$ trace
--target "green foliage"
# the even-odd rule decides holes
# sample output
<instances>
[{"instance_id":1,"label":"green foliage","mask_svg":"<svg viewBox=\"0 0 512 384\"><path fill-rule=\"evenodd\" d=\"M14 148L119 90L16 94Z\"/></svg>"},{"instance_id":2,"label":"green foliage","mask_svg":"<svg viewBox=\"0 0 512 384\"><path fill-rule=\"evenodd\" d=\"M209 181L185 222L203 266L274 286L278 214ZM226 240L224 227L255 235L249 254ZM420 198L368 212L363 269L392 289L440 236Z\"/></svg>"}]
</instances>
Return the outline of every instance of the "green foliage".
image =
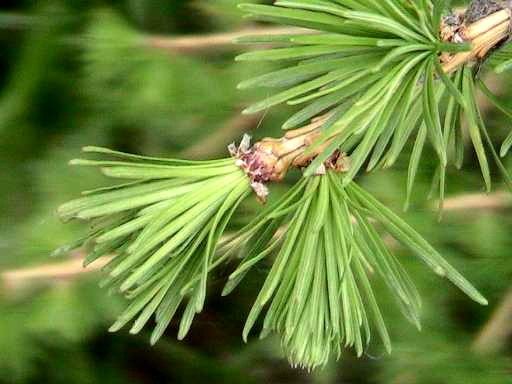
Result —
<instances>
[{"instance_id":1,"label":"green foliage","mask_svg":"<svg viewBox=\"0 0 512 384\"><path fill-rule=\"evenodd\" d=\"M0 44L3 51L1 73L3 88L0 110L1 188L0 246L3 269L59 263L64 257L48 260L50 249L82 234L83 225L61 225L53 214L55 207L81 191L101 182L94 167L78 172L63 165L82 145L92 143L140 153L161 153L173 157L222 128L247 100L269 96L275 91L267 88L255 93L232 91L236 83L259 72L281 70L292 61L249 61L232 65L230 54L184 57L141 45L149 33L223 31L256 26L250 19L239 19L239 11L229 8L238 1L99 1L66 3L67 8L26 8L24 1L11 6L13 11L29 15L23 25L5 26L0 19ZM62 281L27 281L28 291L0 286L0 345L0 383L49 382L53 383L196 382L208 377L211 382L261 382L328 383L343 382L500 383L508 381L510 352L508 346L499 354L476 356L469 346L491 313L475 306L455 289L441 283L412 258L409 250L384 242L408 272L424 298L421 313L424 333L405 326L394 306L397 296L384 294L385 283L376 270L368 274L393 345L393 355L373 358L372 346L364 348L364 357L356 361L348 350L341 361L311 375L291 370L280 359L280 348L274 336L242 347L239 338L243 312L252 302L267 271L263 263L252 269L234 295L219 301L212 296L189 338L179 345L164 335L158 344L150 348L145 337L129 337L122 333L107 336L103 331L121 310L118 295L108 296L95 286L96 274ZM408 165L399 153L410 154L417 139L416 148L410 171L415 188L410 194L411 209L406 219L466 276L487 294L492 306L498 306L510 280L510 216L507 209L448 212L440 225L421 196L428 195L432 176L439 167L439 155L429 150L431 136L419 120L399 150L392 170L379 171L359 182L389 206L399 209L397 202L407 197L398 186L406 183ZM447 159L452 162L464 160L464 172L448 167L445 178L451 182L446 196L465 193L478 180L479 162L462 144L467 131L454 128L457 146L450 141ZM500 111L510 110L510 78L504 73L497 82L487 81L487 64L477 74L500 96L491 95L498 102L480 110L493 138L506 138L511 126ZM276 135L276 127L293 106L264 115L257 135ZM370 169L380 168L395 132L388 129L391 139L380 138L368 161ZM230 222L233 229L248 222L259 208L254 199L247 199ZM449 101L447 89L439 103L442 129L461 119L447 119L449 105L460 110L454 98ZM313 117L338 98L335 92L321 104L308 103ZM208 141L208 153L223 153L227 142ZM271 205L289 186L289 181L272 188ZM313 69L304 66L286 81L296 81ZM209 292L215 292L219 282L209 274ZM267 258L270 265L282 243L278 243ZM277 76L267 84L289 86ZM369 224L381 233L383 226L371 220ZM355 81L353 88L363 81L374 81L368 76ZM170 329L178 331L177 323L171 320ZM435 76L434 89L442 82ZM497 173L490 162L489 174ZM183 8L193 12L183 17ZM305 43L315 38L305 34ZM33 23L41 17L45 23Z\"/></svg>"},{"instance_id":2,"label":"green foliage","mask_svg":"<svg viewBox=\"0 0 512 384\"><path fill-rule=\"evenodd\" d=\"M85 152L120 157L123 161L72 160L71 164L99 167L103 174L114 179L128 179L127 183L85 192L85 196L59 207L59 215L66 220L74 218L91 221L89 234L82 240L60 250L60 252L83 246L91 249L85 260L86 266L102 257L111 256L112 260L105 266L110 276L101 284L124 293L132 302L110 329L115 332L135 318L130 332L136 335L155 314L156 326L151 338L153 344L161 337L183 300L188 302L183 314L178 337L182 340L188 332L195 314L202 311L206 295L208 273L216 265L215 252L216 246L236 208L251 190L248 179L231 159L199 162L142 157L95 147L86 147Z\"/></svg>"},{"instance_id":3,"label":"green foliage","mask_svg":"<svg viewBox=\"0 0 512 384\"><path fill-rule=\"evenodd\" d=\"M496 73L500 74L511 69L512 69L512 45L509 41L505 46L495 51L488 60L487 63Z\"/></svg>"},{"instance_id":4,"label":"green foliage","mask_svg":"<svg viewBox=\"0 0 512 384\"><path fill-rule=\"evenodd\" d=\"M11 346L0 353L0 367L3 373L0 377L1 383L8 376L11 382L24 382L32 377L37 372L37 360L45 361L51 349L64 351L76 348L83 343L101 327L105 327L110 319L120 308L119 303L104 295L97 286L93 278L72 285L62 284L45 289L39 294L32 292L28 300L21 292L17 292L17 299L1 303L2 316L0 320L0 328L5 331L0 333L0 343ZM79 377L86 377L90 380L96 375L85 366L81 366L81 373L76 375L76 381L83 382ZM79 352L75 351L77 355L75 365L87 365L85 356L78 356ZM73 373L63 373L62 375L72 377Z\"/></svg>"},{"instance_id":5,"label":"green foliage","mask_svg":"<svg viewBox=\"0 0 512 384\"><path fill-rule=\"evenodd\" d=\"M253 18L308 28L319 33L242 38L245 43L278 43L278 48L250 52L238 56L239 61L284 61L293 65L240 83L239 88L286 88L243 111L252 114L282 103L305 106L284 124L285 129L294 128L322 114L327 116L319 139L306 149L306 155L325 145L305 171L303 180L241 230L236 237L222 244L219 254L215 249L236 207L250 191L249 180L231 159L203 163L142 157L93 147L84 149L138 162L74 160L73 164L98 166L106 176L130 180L127 184L86 192L88 196L60 206L60 217L94 220L90 234L73 246L93 245L85 264L114 253L105 285L111 285L134 300L110 330L118 330L137 316L130 333L138 333L154 314L157 324L151 340L154 344L163 334L184 298L188 299L177 336L181 340L189 331L194 315L204 308L208 271L228 260L233 251L241 246L248 248L242 264L231 276L223 294L229 293L257 262L277 251L276 260L248 317L243 334L245 340L266 304L269 308L264 321L262 337L273 331L279 334L290 363L310 369L327 364L332 353L340 357L342 345L354 347L359 357L370 340L370 322L374 324L388 352L391 342L368 276L376 270L395 296L404 315L419 327L419 294L395 257L389 252L371 220L381 224L387 232L419 256L436 273L447 278L474 300L486 306L487 300L442 257L418 233L352 181L367 162L369 170L394 165L410 137L417 131L408 170L406 207L410 204L414 183L427 138L434 149L439 163L432 183L438 189L442 211L448 165L462 166L464 147L461 117L466 116L469 134L488 191L491 187L491 173L484 145L486 141L507 183L512 187L512 181L493 146L475 99L476 71L467 64L447 74L438 60L441 53L458 53L472 48L466 44L447 44L438 35L447 2L407 3L389 0L384 2L316 1L276 1L273 6L249 4L240 6ZM327 175L312 177L337 150L351 155L350 167L342 179L328 171ZM129 36L120 47L142 44L142 36L127 33L122 23L115 21L93 28L91 34ZM122 72L113 70L111 78L98 78L98 87L124 82ZM102 54L93 49L90 63L101 63ZM275 235L286 223L285 234ZM107 34L102 27L115 26Z\"/></svg>"},{"instance_id":6,"label":"green foliage","mask_svg":"<svg viewBox=\"0 0 512 384\"><path fill-rule=\"evenodd\" d=\"M420 328L420 315L421 301L412 281L395 256L390 252L377 228L377 222L391 235L414 253L439 275L446 277L477 302L487 304L486 300L414 230L383 205L353 182L344 188L344 182L340 176L329 170L327 175L302 180L280 200L266 209L234 238L223 246L229 250L242 249L243 259L237 270L230 275L224 294L230 293L256 264L277 250L277 256L247 319L243 334L245 340L263 309L268 306L260 339L272 332L278 333L291 364L309 369L328 364L332 354L340 358L342 345L354 347L358 356L362 356L371 339L370 323L375 327L387 351L391 353L391 342L371 282L375 273L385 282L404 316ZM287 222L285 232L279 228Z\"/></svg>"},{"instance_id":7,"label":"green foliage","mask_svg":"<svg viewBox=\"0 0 512 384\"><path fill-rule=\"evenodd\" d=\"M211 64L200 64L186 57L171 57L172 53L151 49L148 36L136 30L119 15L111 11L104 10L92 14L83 37L79 42L84 48L80 58L83 62L82 75L82 82L94 123L108 127L144 127L145 132L161 132L169 136L166 142L180 150L179 141L197 139L203 132L193 124L202 109L201 105L216 105L218 109L207 109L207 115L198 118L205 121L215 121L226 117L226 110L230 110L230 103L234 97L234 85L227 81L220 69ZM108 120L101 118L105 114L110 115ZM191 89L190 79L194 79L194 85ZM198 94L201 94L201 103L198 103ZM103 95L98 99L97 94Z\"/></svg>"},{"instance_id":8,"label":"green foliage","mask_svg":"<svg viewBox=\"0 0 512 384\"><path fill-rule=\"evenodd\" d=\"M413 349L405 345L398 345L394 352L396 360L389 362L385 374L381 375L383 382L396 379L398 375L418 384L429 384L433 382L447 382L461 384L468 382L479 384L500 384L508 382L509 376L506 368L510 362L508 359L499 357L494 359L487 359L481 356L468 353L464 346L460 347L463 342L451 344L442 335L432 331L427 340L424 335L419 338L418 342L426 346L431 346L432 353L427 356L423 355L417 355ZM403 368L408 367L405 374Z\"/></svg>"},{"instance_id":9,"label":"green foliage","mask_svg":"<svg viewBox=\"0 0 512 384\"><path fill-rule=\"evenodd\" d=\"M37 30L31 31L27 39L26 45L19 55L18 62L19 72L10 78L6 87L0 98L0 132L4 134L18 125L23 118L23 112L37 92L40 84L44 79L46 72L44 67L51 66L56 59L59 49L56 39L64 29L65 8L52 2L38 6L37 12L39 17L44 21L38 26Z\"/></svg>"},{"instance_id":10,"label":"green foliage","mask_svg":"<svg viewBox=\"0 0 512 384\"><path fill-rule=\"evenodd\" d=\"M273 95L247 109L248 114L283 103L299 107L298 111L283 124L284 129L293 128L320 114L329 116L322 128L322 136L311 146L310 151L328 143L328 148L312 162L305 175L311 175L336 149L351 154L352 166L346 178L346 184L356 177L366 163L368 171L380 168L388 168L394 165L408 140L416 134L415 145L409 165L408 201L412 193L415 177L425 143L429 142L437 154L439 165L433 183L437 186L442 203L445 194L446 170L450 164L460 168L463 162L464 146L461 121L467 119L472 144L478 158L487 190L491 188L490 168L484 142L488 147L507 182L511 179L489 140L486 128L480 118L474 90L478 74L468 63L451 74L445 74L437 58L441 52L456 52L471 49L467 44L446 44L438 36L441 17L446 10L447 2L436 2L433 7L430 1L419 2L387 1L316 1L278 1L272 6L246 4L241 6L251 18L308 28L312 31L304 34L242 39L253 42L270 41L280 46L274 49L251 52L239 56L237 60L264 61L283 61L285 68L242 83L240 87L270 87Z\"/></svg>"},{"instance_id":11,"label":"green foliage","mask_svg":"<svg viewBox=\"0 0 512 384\"><path fill-rule=\"evenodd\" d=\"M487 87L483 81L479 80L478 84L480 88L485 95L492 104L510 120L512 120L512 111L509 107L499 100L499 98ZM508 153L512 145L512 131L503 142L501 147L500 154L501 157L505 157Z\"/></svg>"}]
</instances>

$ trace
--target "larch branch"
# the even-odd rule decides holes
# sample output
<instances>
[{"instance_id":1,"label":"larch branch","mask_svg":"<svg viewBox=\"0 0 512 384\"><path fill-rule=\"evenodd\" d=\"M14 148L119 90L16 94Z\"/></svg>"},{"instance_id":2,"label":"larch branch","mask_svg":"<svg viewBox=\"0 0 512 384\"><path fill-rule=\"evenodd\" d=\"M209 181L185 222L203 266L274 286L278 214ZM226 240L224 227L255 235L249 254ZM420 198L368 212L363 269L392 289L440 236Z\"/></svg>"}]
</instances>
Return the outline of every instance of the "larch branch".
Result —
<instances>
[{"instance_id":1,"label":"larch branch","mask_svg":"<svg viewBox=\"0 0 512 384\"><path fill-rule=\"evenodd\" d=\"M24 268L7 271L0 274L0 286L10 290L33 281L49 282L73 279L85 274L97 271L103 268L106 263L111 259L107 257L100 259L87 268L83 268L83 258L86 256L80 251L75 258L63 262L51 263L36 267ZM445 212L469 212L487 210L495 211L500 210L507 209L512 207L512 200L509 193L505 192L497 192L489 195L483 194L471 194L450 198L445 200ZM512 292L510 292L511 299L512 301Z\"/></svg>"}]
</instances>

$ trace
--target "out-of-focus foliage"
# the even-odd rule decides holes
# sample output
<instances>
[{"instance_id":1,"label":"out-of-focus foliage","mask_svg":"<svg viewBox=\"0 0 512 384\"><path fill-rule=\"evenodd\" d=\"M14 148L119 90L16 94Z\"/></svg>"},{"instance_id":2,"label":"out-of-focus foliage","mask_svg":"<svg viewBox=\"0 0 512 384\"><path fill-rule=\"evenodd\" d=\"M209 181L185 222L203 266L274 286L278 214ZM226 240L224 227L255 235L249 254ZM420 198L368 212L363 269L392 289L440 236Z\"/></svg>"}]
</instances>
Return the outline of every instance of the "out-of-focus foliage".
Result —
<instances>
[{"instance_id":1,"label":"out-of-focus foliage","mask_svg":"<svg viewBox=\"0 0 512 384\"><path fill-rule=\"evenodd\" d=\"M435 168L435 152L429 149L427 165L418 170L416 196L405 218L488 297L491 306L480 308L452 287L439 281L399 248L395 251L417 284L423 299L421 334L402 320L391 297L375 282L395 351L387 357L379 347L366 351L366 357L359 361L347 350L339 363L314 374L291 370L279 355L278 340L251 341L245 346L241 339L243 323L270 263L261 265L240 287L236 296L220 299L223 282L232 269L223 270L212 282L206 308L183 343L176 342L177 321L155 347L149 347L148 334L135 337L122 333L111 335L105 331L123 307L116 297L106 297L98 287L98 274L92 273L71 279L26 279L22 285L7 285L4 272L19 268L37 267L67 261L66 257L50 259L52 250L81 234L77 227L61 225L54 213L57 206L103 180L92 171L69 168L66 163L85 145L106 145L121 150L155 155L178 156L200 142L209 157L225 156L225 146L259 124L257 136L279 135L279 128L289 113L283 107L223 135L227 141L207 140L237 119L242 108L266 95L235 90L238 82L266 70L258 64L232 62L237 49L205 54L183 55L151 48L147 37L213 33L253 27L236 9L237 0L175 0L13 1L2 2L0 13L0 164L0 383L121 383L174 382L250 383L263 382L298 383L487 383L498 384L510 382L510 343L497 355L476 355L470 347L506 294L511 280L512 206L493 210L448 211L440 224L430 202L424 203ZM404 200L408 156L404 154L393 171L382 171L359 181L377 197L399 211ZM464 173L448 170L449 185L447 198L470 192L481 192L478 160L468 150ZM498 110L483 104L488 129L498 143L510 133L511 127ZM511 76L487 79L505 104L512 108ZM245 203L235 224L242 226L258 204ZM271 189L276 196L285 190L285 185ZM491 170L499 181L498 169Z\"/></svg>"}]
</instances>

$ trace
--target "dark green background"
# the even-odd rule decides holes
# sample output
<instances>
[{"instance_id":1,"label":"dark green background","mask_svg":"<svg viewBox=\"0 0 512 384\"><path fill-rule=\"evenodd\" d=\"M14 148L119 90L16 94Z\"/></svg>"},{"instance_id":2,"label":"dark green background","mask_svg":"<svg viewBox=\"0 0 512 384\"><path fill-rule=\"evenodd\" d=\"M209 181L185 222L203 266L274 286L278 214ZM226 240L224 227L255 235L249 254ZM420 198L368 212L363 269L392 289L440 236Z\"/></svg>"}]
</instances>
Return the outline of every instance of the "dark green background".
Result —
<instances>
[{"instance_id":1,"label":"dark green background","mask_svg":"<svg viewBox=\"0 0 512 384\"><path fill-rule=\"evenodd\" d=\"M104 181L96 173L67 166L68 160L79 155L80 146L97 145L152 155L181 156L193 145L195 156L224 157L226 144L259 125L256 136L280 135L280 124L289 111L286 107L274 109L260 118L236 128L240 109L264 94L236 90L237 82L266 69L259 65L233 62L237 48L200 55L180 55L152 49L145 42L148 35L186 35L237 30L248 26L238 13L235 0L14 1L1 1L0 21L0 272L63 262L65 258L50 260L51 251L81 234L80 224L62 225L53 214L59 204ZM97 287L99 276L94 273L64 281L31 279L16 287L0 284L0 383L294 383L499 384L512 382L511 346L505 339L502 350L493 354L477 354L471 350L472 343L506 295L511 279L512 215L508 204L498 209L448 212L439 224L427 198L435 163L431 153L422 160L414 205L404 216L488 297L490 307L479 307L406 253L396 250L417 283L424 300L423 332L419 333L403 319L384 290L378 289L388 325L394 342L394 353L387 357L379 344L373 345L360 361L348 350L339 362L313 374L291 369L282 357L277 339L252 340L245 346L241 339L241 328L269 264L261 267L230 298L219 298L225 271L213 278L206 310L197 319L186 341L178 343L174 323L157 347L149 347L147 332L135 338L124 332L109 335L106 330L123 306L122 300L108 295ZM385 202L399 212L405 196L406 154L394 169L362 177L360 181ZM448 197L483 192L482 181L472 151L467 153L463 172L449 171ZM497 144L507 135L512 124L491 107L486 107L485 118ZM511 76L486 76L491 87L510 105ZM258 204L248 201L234 223L241 226ZM495 190L503 190L498 173L495 169ZM221 131L227 142L220 142L212 135ZM272 188L277 196L287 185Z\"/></svg>"}]
</instances>

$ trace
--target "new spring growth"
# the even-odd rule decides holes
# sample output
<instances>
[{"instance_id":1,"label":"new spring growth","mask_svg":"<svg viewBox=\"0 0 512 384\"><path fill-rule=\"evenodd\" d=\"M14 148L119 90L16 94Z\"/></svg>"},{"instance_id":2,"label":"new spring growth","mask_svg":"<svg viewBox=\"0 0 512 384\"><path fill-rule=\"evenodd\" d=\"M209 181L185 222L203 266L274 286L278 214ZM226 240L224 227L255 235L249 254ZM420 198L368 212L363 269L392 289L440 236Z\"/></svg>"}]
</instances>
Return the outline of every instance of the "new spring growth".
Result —
<instances>
[{"instance_id":1,"label":"new spring growth","mask_svg":"<svg viewBox=\"0 0 512 384\"><path fill-rule=\"evenodd\" d=\"M261 111L284 102L301 108L283 124L286 134L278 139L266 138L252 145L248 136L229 146L230 158L210 161L192 161L142 157L89 146L85 151L110 158L106 160L75 160L73 164L96 167L112 180L124 179L124 183L86 192L83 197L59 207L61 218L87 220L91 224L89 233L72 246L88 249L87 264L105 255L113 255L104 284L124 294L131 302L111 329L116 330L132 322L131 333L137 333L153 317L156 323L150 342L157 342L181 306L180 339L186 336L194 317L204 306L208 275L236 255L242 259L239 267L230 277L223 293L230 293L256 264L275 254L272 267L248 317L243 335L246 339L261 313L266 311L261 334L278 333L291 364L310 369L326 363L330 356L339 356L343 346L353 346L359 356L365 351L374 328L389 352L391 345L369 275L382 278L405 316L419 327L419 298L409 277L382 239L383 231L395 238L437 274L446 278L477 302L485 305L487 300L411 227L353 181L366 163L368 171L393 166L411 138L415 138L408 171L407 194L409 200L424 147L429 141L440 163L432 183L444 200L447 165L462 166L468 135L477 156L487 188L491 187L491 174L484 145L486 141L505 179L512 186L512 180L492 145L476 101L475 88L480 84L473 66L510 37L511 11L510 2L474 1L466 13L444 16L443 1L412 1L358 2L350 0L294 1L278 0L273 5L247 4L240 6L254 18L310 28L305 34L247 38L246 42L280 44L277 48L241 54L240 60L283 61L283 68L243 82L240 87L270 87L267 98L247 108L246 113ZM273 199L243 228L231 236L224 236L234 211L253 190L261 202L268 199L267 183L282 181L292 167L301 169L305 176L280 199ZM506 140L500 153L505 154L511 146L512 138ZM467 119L467 129L460 122L461 115Z\"/></svg>"},{"instance_id":2,"label":"new spring growth","mask_svg":"<svg viewBox=\"0 0 512 384\"><path fill-rule=\"evenodd\" d=\"M72 247L84 247L88 252L85 265L105 256L112 256L111 262L104 268L108 275L101 284L123 294L131 303L110 329L115 332L132 321L130 333L138 333L154 315L155 324L151 339L152 344L160 338L180 307L183 308L178 336L180 340L188 333L194 316L202 310L205 301L208 274L217 265L216 246L237 207L251 191L247 177L234 163L232 158L209 161L191 161L144 157L113 151L104 148L88 147L83 151L109 158L108 160L74 160L70 164L95 167L112 180L124 179L125 183L85 192L83 197L62 205L58 211L61 218L87 220L90 224L90 231L84 238L75 243Z\"/></svg>"},{"instance_id":3,"label":"new spring growth","mask_svg":"<svg viewBox=\"0 0 512 384\"><path fill-rule=\"evenodd\" d=\"M437 154L439 165L433 180L434 192L438 192L441 210L446 188L446 171L449 166L462 167L467 144L463 137L469 136L480 165L486 189L491 190L491 175L486 147L490 150L506 182L512 186L512 179L493 150L474 95L479 84L474 64L484 58L510 36L510 4L475 1L467 13L444 15L443 4L386 1L386 5L360 4L349 0L316 2L275 1L274 6L251 4L240 5L251 18L303 26L311 30L302 34L267 37L255 36L242 40L248 43L276 43L276 48L248 52L239 56L238 60L282 62L283 68L242 82L240 88L263 87L268 97L246 108L245 113L261 111L283 103L298 107L297 111L282 125L285 130L294 129L313 119L317 127L307 131L305 140L299 137L297 146L288 151L287 144L294 144L293 136L263 141L262 148L274 155L276 180L296 161L299 165L310 163L304 174L311 177L336 150L350 154L351 164L344 181L348 183L356 177L366 164L367 170L393 167L409 140L415 139L408 172L407 195L409 201L424 148L430 144ZM505 140L501 154L506 153L512 140ZM311 143L303 150L304 142ZM296 157L297 147L302 154ZM464 118L468 124L461 124Z\"/></svg>"},{"instance_id":4,"label":"new spring growth","mask_svg":"<svg viewBox=\"0 0 512 384\"><path fill-rule=\"evenodd\" d=\"M473 299L482 304L487 302L470 283L466 280L414 230L353 181L344 187L343 172L344 155L335 153L316 176L303 179L279 200L268 207L234 237L220 246L219 251L227 254L241 251L242 259L238 268L231 274L223 291L224 295L231 293L255 266L272 255L271 268L247 319L243 334L245 341L259 317L263 316L261 339L273 333L278 334L291 365L311 370L341 356L343 347L353 347L359 357L368 348L373 330L378 334L387 351L391 352L391 341L372 286L377 278L382 279L396 300L397 306L407 318L420 329L420 298L412 281L396 256L392 254L383 240L382 228L417 256L437 274L450 280Z\"/></svg>"}]
</instances>

